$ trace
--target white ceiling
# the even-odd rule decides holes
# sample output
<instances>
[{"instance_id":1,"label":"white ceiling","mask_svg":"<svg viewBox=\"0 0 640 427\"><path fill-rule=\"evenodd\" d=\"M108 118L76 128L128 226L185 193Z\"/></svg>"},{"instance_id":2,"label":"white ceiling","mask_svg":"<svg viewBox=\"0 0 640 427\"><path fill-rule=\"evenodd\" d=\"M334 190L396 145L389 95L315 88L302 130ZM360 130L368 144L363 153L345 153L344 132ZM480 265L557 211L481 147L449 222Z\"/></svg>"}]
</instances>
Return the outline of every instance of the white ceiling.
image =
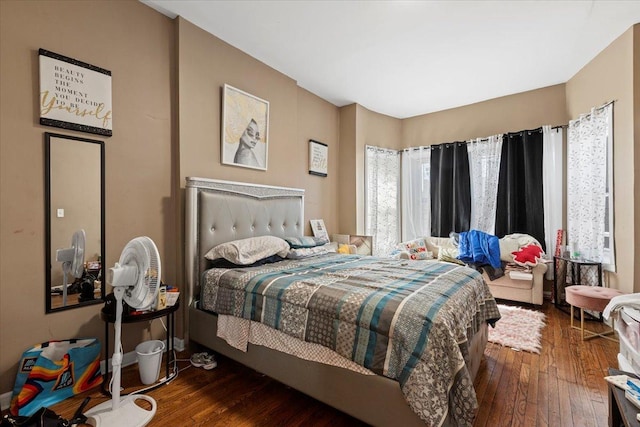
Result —
<instances>
[{"instance_id":1,"label":"white ceiling","mask_svg":"<svg viewBox=\"0 0 640 427\"><path fill-rule=\"evenodd\" d=\"M640 22L640 1L479 1L236 1L140 0L172 18L178 15L297 81L299 86L338 106L357 103L371 110L398 118L409 117L566 82L609 44L634 24Z\"/></svg>"}]
</instances>

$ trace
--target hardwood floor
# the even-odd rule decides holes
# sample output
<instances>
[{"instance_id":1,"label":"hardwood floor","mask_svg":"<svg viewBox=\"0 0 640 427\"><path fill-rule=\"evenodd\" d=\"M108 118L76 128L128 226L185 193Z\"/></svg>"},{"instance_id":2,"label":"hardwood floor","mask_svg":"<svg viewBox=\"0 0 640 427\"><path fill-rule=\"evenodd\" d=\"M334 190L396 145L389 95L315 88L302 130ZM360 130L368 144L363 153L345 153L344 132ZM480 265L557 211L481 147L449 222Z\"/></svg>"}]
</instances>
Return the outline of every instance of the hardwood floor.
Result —
<instances>
[{"instance_id":1,"label":"hardwood floor","mask_svg":"<svg viewBox=\"0 0 640 427\"><path fill-rule=\"evenodd\" d=\"M580 332L569 328L570 317L546 301L542 309L547 316L546 325L542 332L542 350L540 355L514 351L489 342L475 383L480 409L474 426L606 426L608 422L608 404L607 385L603 377L607 375L607 367L617 367L618 343L603 339L581 341ZM588 322L589 328L602 330L604 325L594 322Z\"/></svg>"},{"instance_id":2,"label":"hardwood floor","mask_svg":"<svg viewBox=\"0 0 640 427\"><path fill-rule=\"evenodd\" d=\"M608 415L607 385L604 379L608 367L617 367L618 344L601 338L582 342L578 331L569 329L569 316L546 302L541 309L547 316L541 355L515 351L489 342L475 384L480 408L474 425L478 427L487 426L606 426ZM186 368L171 383L148 393L157 400L158 410L150 427L201 426L361 426L361 422L220 355L217 368L211 371L190 367L189 362L178 362L179 368ZM79 395L51 408L65 417L70 417L85 395ZM123 384L139 384L137 366L124 369ZM96 389L85 394L93 397L89 407L106 400ZM589 321L589 327L595 328L602 325ZM189 353L183 352L177 356L187 358Z\"/></svg>"}]
</instances>

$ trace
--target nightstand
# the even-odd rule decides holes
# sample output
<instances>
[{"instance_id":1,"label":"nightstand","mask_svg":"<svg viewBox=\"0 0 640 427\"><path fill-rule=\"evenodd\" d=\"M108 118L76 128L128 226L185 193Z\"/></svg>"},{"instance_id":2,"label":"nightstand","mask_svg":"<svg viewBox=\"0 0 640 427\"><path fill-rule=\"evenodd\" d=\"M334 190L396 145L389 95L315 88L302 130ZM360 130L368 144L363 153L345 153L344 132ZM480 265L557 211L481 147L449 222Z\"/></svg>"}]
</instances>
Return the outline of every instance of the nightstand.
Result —
<instances>
[{"instance_id":1,"label":"nightstand","mask_svg":"<svg viewBox=\"0 0 640 427\"><path fill-rule=\"evenodd\" d=\"M639 411L625 396L625 391L608 382L609 408L609 427L618 427L622 425L626 427L640 427L640 423L636 418L636 416ZM613 368L608 368L608 375L612 376L624 374L633 378L638 378L635 374L618 370Z\"/></svg>"},{"instance_id":2,"label":"nightstand","mask_svg":"<svg viewBox=\"0 0 640 427\"><path fill-rule=\"evenodd\" d=\"M165 360L166 374L165 379L161 380L153 385L145 387L145 391L149 391L167 383L177 375L177 370L170 375L170 366L174 361L174 357L175 313L179 307L180 298L178 298L174 305L161 310L145 312L140 314L129 314L125 309L122 318L122 325L126 324L152 320L157 318L166 317L167 332L166 335L166 348L167 350ZM101 310L101 318L105 323L105 360L107 365L103 374L102 392L110 396L111 394L108 388L109 380L108 363L109 359L112 355L109 351L109 336L110 324L115 323L115 312L105 310L106 306ZM129 393L121 393L122 397Z\"/></svg>"}]
</instances>

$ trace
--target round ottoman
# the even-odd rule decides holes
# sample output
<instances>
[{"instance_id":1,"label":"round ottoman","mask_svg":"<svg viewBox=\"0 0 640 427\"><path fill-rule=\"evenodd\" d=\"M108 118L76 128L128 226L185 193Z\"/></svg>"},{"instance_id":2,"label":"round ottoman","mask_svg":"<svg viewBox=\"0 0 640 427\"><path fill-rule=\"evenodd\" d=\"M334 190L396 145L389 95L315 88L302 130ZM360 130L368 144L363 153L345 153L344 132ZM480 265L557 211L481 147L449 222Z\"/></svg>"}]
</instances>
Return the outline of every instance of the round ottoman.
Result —
<instances>
[{"instance_id":1,"label":"round ottoman","mask_svg":"<svg viewBox=\"0 0 640 427\"><path fill-rule=\"evenodd\" d=\"M584 328L584 309L589 310L602 312L613 297L625 294L615 289L596 286L573 285L565 288L566 296L566 300L571 306L571 327L577 329L581 330L582 340L590 339L596 337L602 337L614 341L618 339L607 336L614 333L613 328L603 333L598 333ZM573 311L574 307L580 308L580 328L574 327L574 318ZM589 335L585 336L586 331Z\"/></svg>"}]
</instances>

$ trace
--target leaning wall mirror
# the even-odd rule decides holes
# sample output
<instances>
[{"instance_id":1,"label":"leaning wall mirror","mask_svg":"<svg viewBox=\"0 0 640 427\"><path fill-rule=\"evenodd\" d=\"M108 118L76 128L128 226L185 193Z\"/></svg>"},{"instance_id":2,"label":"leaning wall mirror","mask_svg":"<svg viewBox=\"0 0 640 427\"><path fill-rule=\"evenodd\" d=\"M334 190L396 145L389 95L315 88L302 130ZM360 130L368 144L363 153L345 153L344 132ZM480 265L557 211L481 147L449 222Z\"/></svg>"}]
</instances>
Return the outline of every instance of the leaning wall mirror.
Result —
<instances>
[{"instance_id":1,"label":"leaning wall mirror","mask_svg":"<svg viewBox=\"0 0 640 427\"><path fill-rule=\"evenodd\" d=\"M45 262L46 283L45 288L46 312L49 313L92 304L102 303L105 293L105 287L102 278L102 261L105 255L104 176L104 145L102 141L46 132L45 135L46 225Z\"/></svg>"}]
</instances>

